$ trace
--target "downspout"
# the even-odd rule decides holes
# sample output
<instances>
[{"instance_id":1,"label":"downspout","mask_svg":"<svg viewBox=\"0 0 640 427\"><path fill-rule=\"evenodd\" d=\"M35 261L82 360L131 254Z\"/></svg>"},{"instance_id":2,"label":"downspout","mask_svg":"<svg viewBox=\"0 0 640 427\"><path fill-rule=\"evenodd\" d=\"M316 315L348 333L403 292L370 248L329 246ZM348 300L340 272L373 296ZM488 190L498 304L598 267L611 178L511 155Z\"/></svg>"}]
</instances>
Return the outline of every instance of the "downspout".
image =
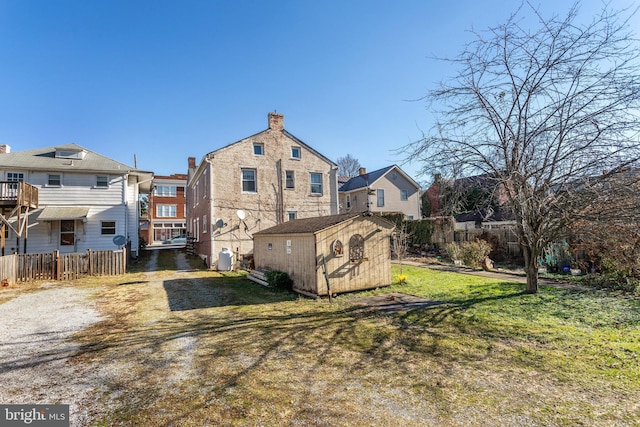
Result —
<instances>
[{"instance_id":1,"label":"downspout","mask_svg":"<svg viewBox=\"0 0 640 427\"><path fill-rule=\"evenodd\" d=\"M127 243L131 242L130 241L129 230L129 219L128 204L126 199L128 186L128 180L129 174L125 174L123 180L123 186L122 197L124 209L125 223L125 231L127 239ZM136 183L136 189L137 187L137 181Z\"/></svg>"},{"instance_id":2,"label":"downspout","mask_svg":"<svg viewBox=\"0 0 640 427\"><path fill-rule=\"evenodd\" d=\"M209 252L208 267L211 268L213 267L214 249L214 245L215 241L213 229L214 229L215 218L214 211L214 199L213 164L208 155L204 158L209 167L208 176L207 178L209 182L208 189L209 195L208 193L209 210L208 208L209 216L209 221L210 225L207 231L209 235Z\"/></svg>"}]
</instances>

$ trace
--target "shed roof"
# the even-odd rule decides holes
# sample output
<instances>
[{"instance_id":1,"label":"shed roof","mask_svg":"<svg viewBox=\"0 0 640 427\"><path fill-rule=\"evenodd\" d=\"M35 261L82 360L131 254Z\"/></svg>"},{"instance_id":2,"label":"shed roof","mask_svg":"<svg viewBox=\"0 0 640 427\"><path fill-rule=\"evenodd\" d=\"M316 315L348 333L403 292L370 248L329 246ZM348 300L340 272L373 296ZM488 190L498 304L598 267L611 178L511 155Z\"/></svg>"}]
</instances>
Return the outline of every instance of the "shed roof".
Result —
<instances>
[{"instance_id":1,"label":"shed roof","mask_svg":"<svg viewBox=\"0 0 640 427\"><path fill-rule=\"evenodd\" d=\"M393 224L381 217L367 215L361 211L360 213L348 213L310 218L294 220L283 223L255 233L253 235L282 234L305 234L314 233L338 224L360 216L366 216L373 221L383 224L388 222L389 228L393 228Z\"/></svg>"}]
</instances>

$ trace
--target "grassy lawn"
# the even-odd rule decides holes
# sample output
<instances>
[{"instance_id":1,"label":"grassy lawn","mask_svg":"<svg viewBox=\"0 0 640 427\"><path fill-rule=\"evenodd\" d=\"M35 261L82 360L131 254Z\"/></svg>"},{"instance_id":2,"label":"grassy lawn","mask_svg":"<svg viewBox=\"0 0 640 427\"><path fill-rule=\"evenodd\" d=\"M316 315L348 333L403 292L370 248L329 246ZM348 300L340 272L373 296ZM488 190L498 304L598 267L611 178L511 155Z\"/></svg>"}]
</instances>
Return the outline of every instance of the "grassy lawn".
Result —
<instances>
[{"instance_id":1,"label":"grassy lawn","mask_svg":"<svg viewBox=\"0 0 640 427\"><path fill-rule=\"evenodd\" d=\"M159 271L153 279L141 270L119 278L95 280L102 286L94 301L106 319L77 335L84 347L74 362L101 365L106 378L95 405L102 408L94 425L328 425L436 425L440 426L499 425L640 425L640 302L633 298L598 291L582 292L543 287L538 295L523 294L523 284L404 266L407 283L364 293L338 296L331 304L266 289L245 279L242 274L195 271L185 278L172 273L171 250L158 260ZM440 301L444 304L399 314L384 314L350 303L356 297L385 292L401 292ZM91 280L83 282L83 286L93 286Z\"/></svg>"}]
</instances>

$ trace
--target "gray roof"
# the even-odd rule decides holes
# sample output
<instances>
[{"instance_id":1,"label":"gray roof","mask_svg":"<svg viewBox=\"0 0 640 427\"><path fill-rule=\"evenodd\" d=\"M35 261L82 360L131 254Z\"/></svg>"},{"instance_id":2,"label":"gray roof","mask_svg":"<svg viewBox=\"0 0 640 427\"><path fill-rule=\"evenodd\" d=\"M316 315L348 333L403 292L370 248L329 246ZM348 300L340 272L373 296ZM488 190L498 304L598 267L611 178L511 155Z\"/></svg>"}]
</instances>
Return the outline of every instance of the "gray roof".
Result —
<instances>
[{"instance_id":1,"label":"gray roof","mask_svg":"<svg viewBox=\"0 0 640 427\"><path fill-rule=\"evenodd\" d=\"M360 189L368 187L374 184L378 180L394 169L402 175L419 189L420 187L417 183L396 165L392 165L378 170L353 177L350 179L339 188L339 192L346 192Z\"/></svg>"},{"instance_id":2,"label":"gray roof","mask_svg":"<svg viewBox=\"0 0 640 427\"><path fill-rule=\"evenodd\" d=\"M379 222L386 225L388 223L389 228L393 228L393 224L381 217L368 215L363 212L358 213L348 213L310 218L294 220L283 223L255 233L254 236L258 235L289 234L308 234L317 232L351 219L361 216L366 216L375 222Z\"/></svg>"},{"instance_id":3,"label":"gray roof","mask_svg":"<svg viewBox=\"0 0 640 427\"><path fill-rule=\"evenodd\" d=\"M52 171L101 172L115 174L124 174L134 172L140 172L145 173L125 164L116 161L84 148L76 144L68 144L64 145L48 147L36 149L0 154L0 168L18 170L22 169ZM69 151L85 151L87 155L82 159L56 158L55 155L56 150Z\"/></svg>"}]
</instances>

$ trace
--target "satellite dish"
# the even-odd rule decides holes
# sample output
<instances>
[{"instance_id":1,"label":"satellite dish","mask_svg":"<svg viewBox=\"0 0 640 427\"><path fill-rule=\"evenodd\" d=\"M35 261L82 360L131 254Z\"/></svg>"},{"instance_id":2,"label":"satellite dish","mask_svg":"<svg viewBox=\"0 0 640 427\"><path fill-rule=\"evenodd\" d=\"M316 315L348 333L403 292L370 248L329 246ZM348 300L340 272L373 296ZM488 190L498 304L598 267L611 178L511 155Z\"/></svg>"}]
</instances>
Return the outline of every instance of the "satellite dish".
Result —
<instances>
[{"instance_id":1,"label":"satellite dish","mask_svg":"<svg viewBox=\"0 0 640 427\"><path fill-rule=\"evenodd\" d=\"M246 213L242 210L237 210L236 214L240 220L244 220L246 217Z\"/></svg>"},{"instance_id":2,"label":"satellite dish","mask_svg":"<svg viewBox=\"0 0 640 427\"><path fill-rule=\"evenodd\" d=\"M219 218L215 220L215 225L217 228L221 228L225 225L224 221L220 218Z\"/></svg>"},{"instance_id":3,"label":"satellite dish","mask_svg":"<svg viewBox=\"0 0 640 427\"><path fill-rule=\"evenodd\" d=\"M125 245L127 240L125 236L121 235L118 235L113 238L113 243L118 246L122 246Z\"/></svg>"}]
</instances>

